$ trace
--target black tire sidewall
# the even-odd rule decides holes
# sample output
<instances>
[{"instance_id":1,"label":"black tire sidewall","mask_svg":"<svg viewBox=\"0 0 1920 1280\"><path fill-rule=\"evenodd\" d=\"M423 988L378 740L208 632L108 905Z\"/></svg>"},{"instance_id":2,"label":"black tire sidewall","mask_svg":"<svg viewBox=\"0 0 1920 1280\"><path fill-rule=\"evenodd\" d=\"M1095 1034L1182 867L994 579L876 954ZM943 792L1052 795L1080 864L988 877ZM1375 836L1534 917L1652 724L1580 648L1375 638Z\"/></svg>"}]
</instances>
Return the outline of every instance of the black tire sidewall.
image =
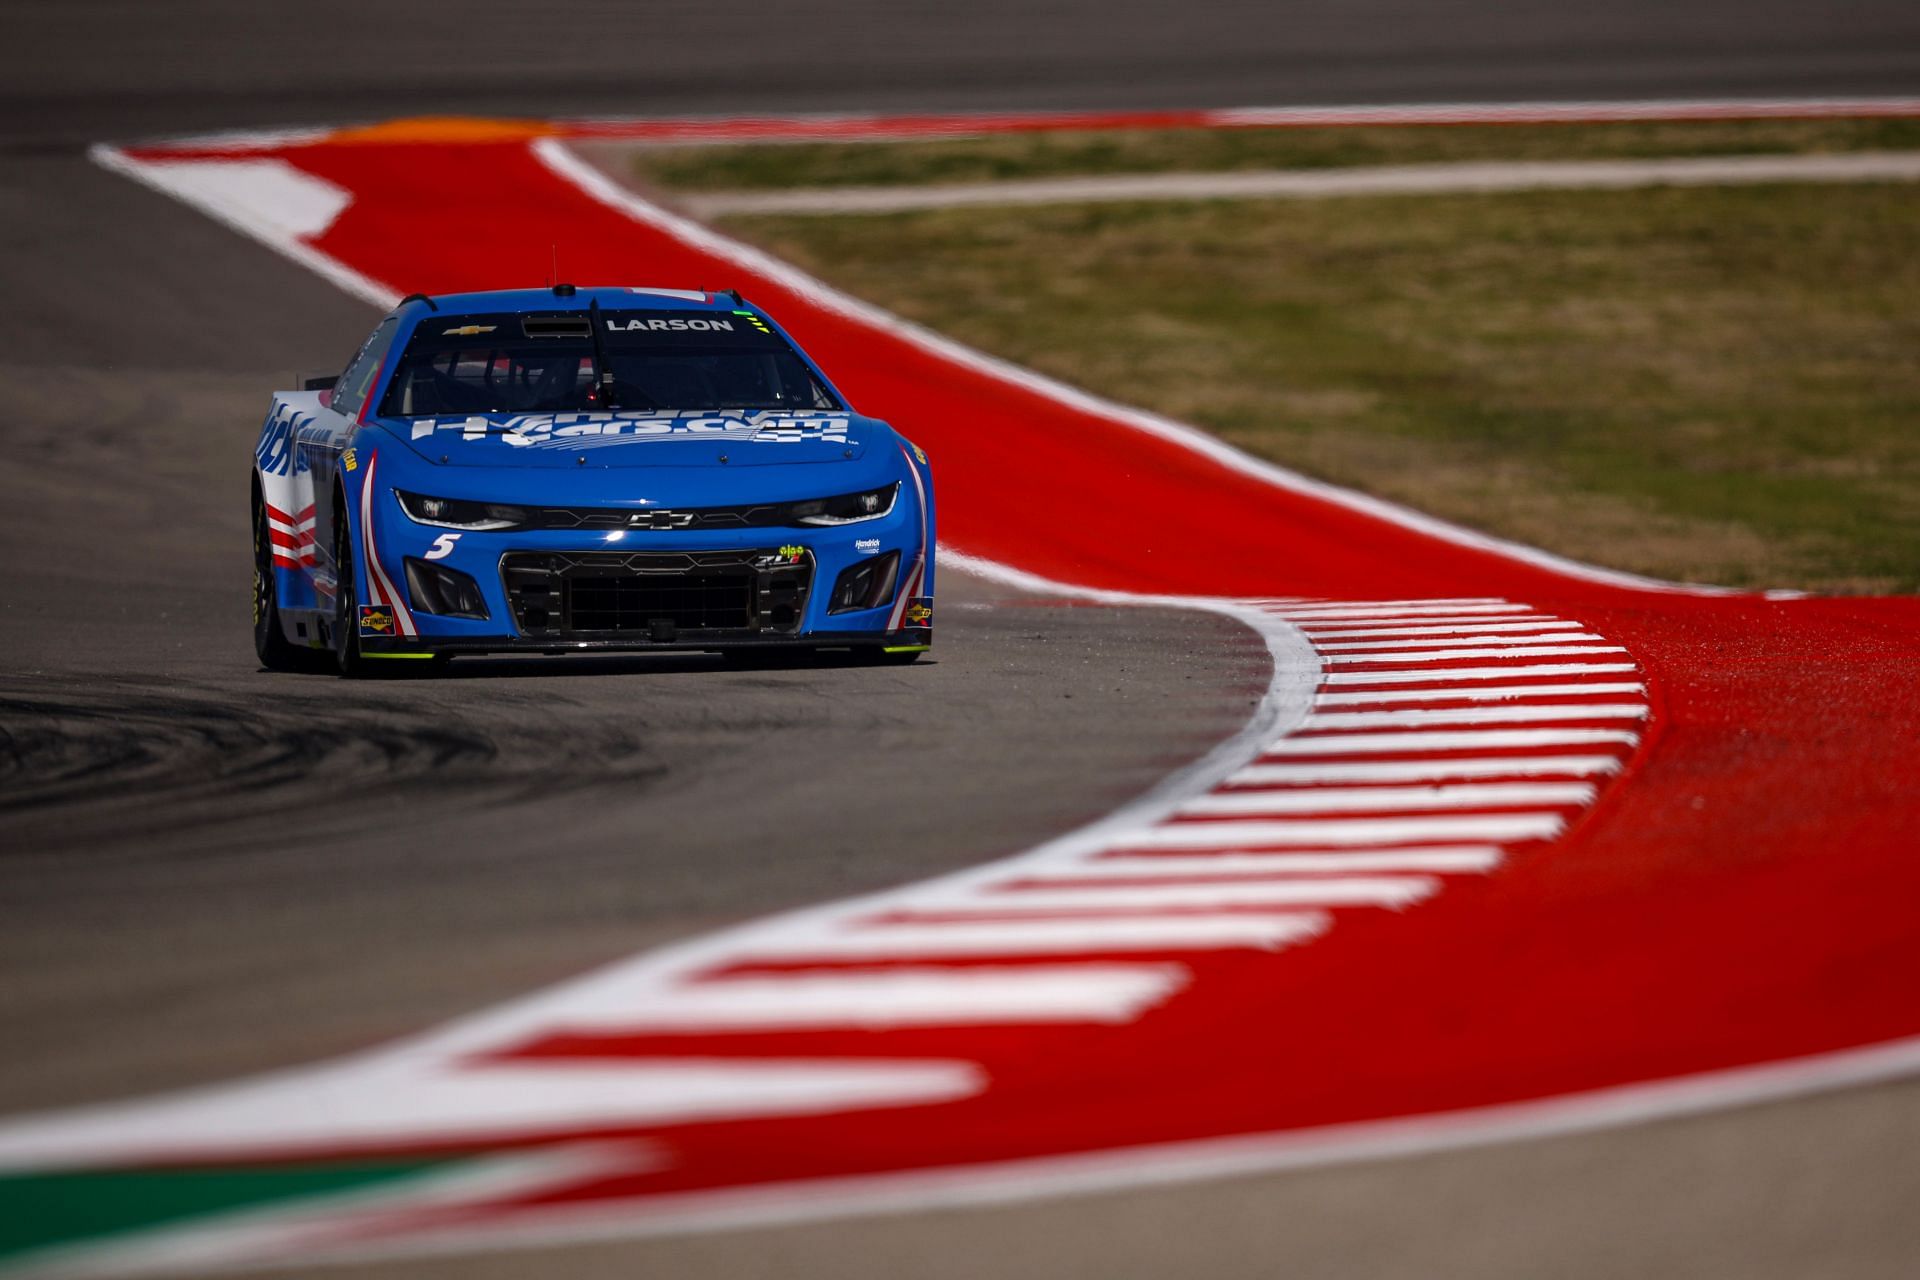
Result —
<instances>
[{"instance_id":1,"label":"black tire sidewall","mask_svg":"<svg viewBox=\"0 0 1920 1280\"><path fill-rule=\"evenodd\" d=\"M256 655L263 665L274 666L276 654L272 642L276 635L279 623L270 547L270 537L264 506L256 500L253 513L254 536L253 559L254 582L253 587L253 629Z\"/></svg>"},{"instance_id":2,"label":"black tire sidewall","mask_svg":"<svg viewBox=\"0 0 1920 1280\"><path fill-rule=\"evenodd\" d=\"M334 651L337 669L342 676L351 678L362 674L365 665L359 650L357 616L357 571L354 560L353 540L346 513L343 509L336 512L335 553L335 635Z\"/></svg>"}]
</instances>

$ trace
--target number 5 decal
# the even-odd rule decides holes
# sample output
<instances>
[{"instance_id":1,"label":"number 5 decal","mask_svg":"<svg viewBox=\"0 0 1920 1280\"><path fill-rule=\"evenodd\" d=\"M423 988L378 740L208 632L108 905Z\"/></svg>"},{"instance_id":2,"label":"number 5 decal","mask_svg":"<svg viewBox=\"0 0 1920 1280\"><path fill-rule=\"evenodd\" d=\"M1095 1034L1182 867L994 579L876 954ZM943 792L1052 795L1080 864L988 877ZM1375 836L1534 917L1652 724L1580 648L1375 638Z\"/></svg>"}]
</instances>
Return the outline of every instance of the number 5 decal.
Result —
<instances>
[{"instance_id":1,"label":"number 5 decal","mask_svg":"<svg viewBox=\"0 0 1920 1280\"><path fill-rule=\"evenodd\" d=\"M462 535L458 533L447 533L439 536L426 553L424 558L431 561L445 558L451 554L455 549L457 542Z\"/></svg>"}]
</instances>

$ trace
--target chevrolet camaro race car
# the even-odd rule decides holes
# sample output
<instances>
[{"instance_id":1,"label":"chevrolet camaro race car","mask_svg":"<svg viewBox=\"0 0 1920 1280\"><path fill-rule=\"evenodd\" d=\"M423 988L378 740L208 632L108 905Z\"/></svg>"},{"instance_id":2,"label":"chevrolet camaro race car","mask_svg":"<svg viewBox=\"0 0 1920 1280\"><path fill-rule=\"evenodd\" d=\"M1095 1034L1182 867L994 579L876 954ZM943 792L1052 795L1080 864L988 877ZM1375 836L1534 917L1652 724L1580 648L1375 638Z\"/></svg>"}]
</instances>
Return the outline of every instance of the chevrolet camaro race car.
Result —
<instances>
[{"instance_id":1,"label":"chevrolet camaro race car","mask_svg":"<svg viewBox=\"0 0 1920 1280\"><path fill-rule=\"evenodd\" d=\"M507 651L706 650L741 656L781 649L847 648L879 662L910 662L931 646L934 551L933 486L925 453L881 421L860 416L769 316L733 292L563 286L406 299L379 324L338 378L313 379L302 392L276 392L255 451L252 487L255 649L267 668L294 669L330 662L347 676L415 660Z\"/></svg>"}]
</instances>

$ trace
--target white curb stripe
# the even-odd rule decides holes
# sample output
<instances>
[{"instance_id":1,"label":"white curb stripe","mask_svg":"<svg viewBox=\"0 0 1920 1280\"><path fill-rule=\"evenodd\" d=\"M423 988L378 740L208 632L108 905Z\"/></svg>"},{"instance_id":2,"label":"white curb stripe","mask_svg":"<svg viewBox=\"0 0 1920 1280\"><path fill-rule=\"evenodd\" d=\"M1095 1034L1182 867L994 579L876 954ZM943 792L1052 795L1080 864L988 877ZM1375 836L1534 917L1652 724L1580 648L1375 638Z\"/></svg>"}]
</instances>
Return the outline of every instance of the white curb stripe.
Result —
<instances>
[{"instance_id":1,"label":"white curb stripe","mask_svg":"<svg viewBox=\"0 0 1920 1280\"><path fill-rule=\"evenodd\" d=\"M1558 813L1521 813L1470 816L1444 816L1386 819L1304 820L1256 822L1204 821L1165 824L1132 837L1115 847L1155 849L1229 849L1296 846L1363 846L1472 841L1506 842L1552 838L1564 828L1564 820Z\"/></svg>"},{"instance_id":2,"label":"white curb stripe","mask_svg":"<svg viewBox=\"0 0 1920 1280\"><path fill-rule=\"evenodd\" d=\"M1389 850L1356 849L1314 852L1259 853L1245 852L1200 852L1172 855L1113 852L1079 866L1049 873L1052 880L1160 875L1173 879L1226 874L1295 874L1456 873L1485 874L1497 868L1505 857L1497 845L1469 845Z\"/></svg>"},{"instance_id":3,"label":"white curb stripe","mask_svg":"<svg viewBox=\"0 0 1920 1280\"><path fill-rule=\"evenodd\" d=\"M1316 695L1315 706L1320 707L1451 701L1495 702L1537 697L1560 697L1572 695L1645 695L1645 685L1637 682L1597 682L1588 683L1566 682L1529 685L1495 686L1483 685L1459 688L1438 687L1429 689L1367 690L1349 692L1329 692Z\"/></svg>"},{"instance_id":4,"label":"white curb stripe","mask_svg":"<svg viewBox=\"0 0 1920 1280\"><path fill-rule=\"evenodd\" d=\"M1229 784L1250 786L1291 784L1375 782L1379 783L1466 778L1566 776L1600 776L1618 773L1623 766L1619 757L1596 755L1552 755L1473 759L1396 760L1364 763L1256 764L1238 771L1227 780Z\"/></svg>"},{"instance_id":5,"label":"white curb stripe","mask_svg":"<svg viewBox=\"0 0 1920 1280\"><path fill-rule=\"evenodd\" d=\"M1633 662L1583 663L1519 665L1508 667L1453 668L1442 670L1328 672L1323 677L1323 683L1330 685L1353 684L1419 684L1434 686L1461 680L1497 680L1514 678L1587 674L1619 674L1636 672Z\"/></svg>"},{"instance_id":6,"label":"white curb stripe","mask_svg":"<svg viewBox=\"0 0 1920 1280\"><path fill-rule=\"evenodd\" d=\"M1447 623L1435 622L1424 625L1417 625L1322 629L1318 627L1302 627L1315 642L1350 639L1427 636L1441 637L1453 635L1470 636L1480 633L1512 633L1552 631L1577 626L1570 621L1534 615L1530 615L1513 620L1487 621L1482 620Z\"/></svg>"},{"instance_id":7,"label":"white curb stripe","mask_svg":"<svg viewBox=\"0 0 1920 1280\"><path fill-rule=\"evenodd\" d=\"M1317 649L1323 654L1440 649L1465 643L1510 649L1538 646L1603 641L1604 637L1592 633L1576 631L1554 631L1540 634L1500 634L1442 638L1411 638L1388 640L1322 643L1324 637L1317 634L1313 636Z\"/></svg>"},{"instance_id":8,"label":"white curb stripe","mask_svg":"<svg viewBox=\"0 0 1920 1280\"><path fill-rule=\"evenodd\" d=\"M791 975L705 979L642 1001L594 1010L567 1008L559 1019L564 1027L606 1031L944 1025L1014 1022L1121 1022L1131 1020L1185 986L1187 971L1178 965L1075 965L1069 966L984 967L960 969L896 969L879 972L810 972Z\"/></svg>"},{"instance_id":9,"label":"white curb stripe","mask_svg":"<svg viewBox=\"0 0 1920 1280\"><path fill-rule=\"evenodd\" d=\"M1384 753L1410 753L1606 744L1635 745L1639 734L1626 730L1570 728L1506 730L1447 730L1341 734L1284 738L1267 745L1266 756L1309 756Z\"/></svg>"},{"instance_id":10,"label":"white curb stripe","mask_svg":"<svg viewBox=\"0 0 1920 1280\"><path fill-rule=\"evenodd\" d=\"M995 900L1030 911L1041 910L1069 911L1089 908L1174 909L1190 908L1325 907L1403 907L1430 896L1440 888L1440 882L1424 875L1390 876L1367 876L1283 879L1237 883L1122 886L1077 885L1070 881L1045 881L993 895Z\"/></svg>"},{"instance_id":11,"label":"white curb stripe","mask_svg":"<svg viewBox=\"0 0 1920 1280\"><path fill-rule=\"evenodd\" d=\"M1520 649L1486 647L1464 648L1385 654L1323 654L1323 661L1329 664L1409 664L1472 660L1510 656L1527 658L1598 654L1622 654L1627 651L1618 646L1599 644L1569 644Z\"/></svg>"},{"instance_id":12,"label":"white curb stripe","mask_svg":"<svg viewBox=\"0 0 1920 1280\"><path fill-rule=\"evenodd\" d=\"M1595 787L1585 783L1506 783L1418 787L1371 787L1359 788L1315 787L1292 790L1241 790L1218 792L1187 802L1178 812L1189 815L1273 815L1309 813L1415 812L1454 809L1478 810L1540 805L1587 805L1596 797Z\"/></svg>"},{"instance_id":13,"label":"white curb stripe","mask_svg":"<svg viewBox=\"0 0 1920 1280\"><path fill-rule=\"evenodd\" d=\"M1309 911L1278 915L1252 914L1013 920L881 925L800 940L771 953L746 952L739 963L793 963L817 959L874 961L895 957L907 958L1008 956L1139 951L1172 951L1253 948L1271 950L1311 939L1327 928L1327 916Z\"/></svg>"},{"instance_id":14,"label":"white curb stripe","mask_svg":"<svg viewBox=\"0 0 1920 1280\"><path fill-rule=\"evenodd\" d=\"M1644 703L1593 703L1585 704L1527 705L1432 709L1421 708L1346 712L1316 712L1304 723L1303 730L1349 730L1415 726L1643 719L1649 715Z\"/></svg>"}]
</instances>

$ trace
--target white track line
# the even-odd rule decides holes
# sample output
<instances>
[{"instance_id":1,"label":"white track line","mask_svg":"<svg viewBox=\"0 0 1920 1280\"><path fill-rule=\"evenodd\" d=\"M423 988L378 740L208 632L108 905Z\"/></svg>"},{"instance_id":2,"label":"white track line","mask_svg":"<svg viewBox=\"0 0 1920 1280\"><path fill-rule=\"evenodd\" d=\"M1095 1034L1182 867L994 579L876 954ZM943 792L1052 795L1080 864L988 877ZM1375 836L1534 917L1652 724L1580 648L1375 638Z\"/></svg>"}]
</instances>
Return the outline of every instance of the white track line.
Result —
<instances>
[{"instance_id":1,"label":"white track line","mask_svg":"<svg viewBox=\"0 0 1920 1280\"><path fill-rule=\"evenodd\" d=\"M1535 124L1655 121L1908 117L1920 115L1920 98L1876 96L1721 99L1667 99L1309 106L1226 108L1209 113L1215 127L1294 127L1371 124Z\"/></svg>"},{"instance_id":2,"label":"white track line","mask_svg":"<svg viewBox=\"0 0 1920 1280\"><path fill-rule=\"evenodd\" d=\"M1473 617L1483 619L1500 616L1537 617L1536 611L1526 606L1492 602L1480 603L1357 602L1313 607L1277 607L1265 611L1299 625L1311 635L1311 623L1318 621L1364 622L1387 622L1398 619Z\"/></svg>"},{"instance_id":3,"label":"white track line","mask_svg":"<svg viewBox=\"0 0 1920 1280\"><path fill-rule=\"evenodd\" d=\"M1578 625L1565 620L1540 617L1531 617L1524 620L1489 622L1482 621L1427 625L1331 629L1303 628L1316 644L1324 641L1380 637L1469 635L1479 633L1507 633L1553 631Z\"/></svg>"},{"instance_id":4,"label":"white track line","mask_svg":"<svg viewBox=\"0 0 1920 1280\"><path fill-rule=\"evenodd\" d=\"M1568 776L1576 777L1610 775L1619 772L1623 766L1619 757L1599 755L1552 755L1485 758L1450 758L1369 762L1256 764L1241 769L1227 779L1228 784L1238 786L1290 785L1321 783L1397 782L1469 778Z\"/></svg>"},{"instance_id":5,"label":"white track line","mask_svg":"<svg viewBox=\"0 0 1920 1280\"><path fill-rule=\"evenodd\" d=\"M1486 873L1496 869L1503 859L1502 851L1495 845L1466 845L1410 849L1267 853L1235 852L1206 852L1172 855L1110 852L1076 867L1062 868L1048 873L1051 879L1095 878L1161 874L1173 878L1220 874Z\"/></svg>"},{"instance_id":6,"label":"white track line","mask_svg":"<svg viewBox=\"0 0 1920 1280\"><path fill-rule=\"evenodd\" d=\"M971 1063L935 1060L894 1062L817 1059L496 1062L459 1071L394 1055L351 1073L279 1072L209 1089L175 1092L163 1108L141 1100L11 1120L0 1144L11 1173L34 1165L124 1159L133 1150L164 1161L168 1152L212 1151L231 1158L284 1156L290 1149L357 1143L388 1144L401 1132L418 1140L494 1141L579 1127L678 1123L842 1111L849 1108L946 1101L978 1092L983 1074Z\"/></svg>"},{"instance_id":7,"label":"white track line","mask_svg":"<svg viewBox=\"0 0 1920 1280\"><path fill-rule=\"evenodd\" d=\"M1031 911L1071 911L1091 908L1149 910L1201 908L1316 907L1405 907L1438 892L1441 882L1423 875L1376 875L1214 883L1123 886L1082 885L1070 880L1037 879L1022 887L991 895L994 903Z\"/></svg>"},{"instance_id":8,"label":"white track line","mask_svg":"<svg viewBox=\"0 0 1920 1280\"><path fill-rule=\"evenodd\" d=\"M819 973L706 979L638 1001L596 1009L572 1007L561 1010L560 1025L577 1030L752 1029L1077 1022L1129 1022L1185 985L1187 973L1180 965L1077 965L960 968L956 969L897 969L880 972Z\"/></svg>"},{"instance_id":9,"label":"white track line","mask_svg":"<svg viewBox=\"0 0 1920 1280\"><path fill-rule=\"evenodd\" d=\"M1526 782L1409 787L1311 787L1294 790L1239 790L1218 792L1197 798L1179 807L1183 815L1252 816L1315 813L1376 813L1498 809L1530 806L1585 805L1592 802L1597 792L1591 784Z\"/></svg>"},{"instance_id":10,"label":"white track line","mask_svg":"<svg viewBox=\"0 0 1920 1280\"><path fill-rule=\"evenodd\" d=\"M1527 658L1552 657L1594 654L1624 654L1627 650L1618 646L1602 644L1567 644L1531 648L1477 647L1383 654L1358 654L1324 653L1321 660L1328 664L1413 664L1472 660L1507 657Z\"/></svg>"},{"instance_id":11,"label":"white track line","mask_svg":"<svg viewBox=\"0 0 1920 1280\"><path fill-rule=\"evenodd\" d=\"M1234 849L1297 846L1368 846L1467 841L1504 842L1546 839L1557 835L1566 824L1558 813L1522 813L1463 816L1429 816L1402 818L1269 821L1206 821L1166 823L1116 843L1115 848L1168 849Z\"/></svg>"},{"instance_id":12,"label":"white track line","mask_svg":"<svg viewBox=\"0 0 1920 1280\"><path fill-rule=\"evenodd\" d=\"M1637 682L1562 682L1530 685L1387 690L1371 690L1320 693L1315 700L1315 707L1378 705L1416 702L1445 701L1498 702L1527 698L1590 695L1645 695L1645 685Z\"/></svg>"},{"instance_id":13,"label":"white track line","mask_svg":"<svg viewBox=\"0 0 1920 1280\"><path fill-rule=\"evenodd\" d=\"M1325 673L1322 678L1325 684L1398 684L1421 683L1432 685L1461 680L1492 680L1585 674L1621 674L1638 670L1632 662L1582 662L1521 665L1501 667L1450 668L1441 670L1379 671L1341 671Z\"/></svg>"},{"instance_id":14,"label":"white track line","mask_svg":"<svg viewBox=\"0 0 1920 1280\"><path fill-rule=\"evenodd\" d=\"M1912 182L1920 179L1920 154L1894 151L1796 155L1749 155L1565 161L1473 161L1306 170L1255 170L1095 175L947 184L812 187L770 191L717 191L681 194L678 201L701 218L740 215L862 215L976 207L1016 207L1117 202L1264 199L1314 200L1346 197L1419 196L1558 190L1620 190L1664 186L1694 187L1794 183Z\"/></svg>"},{"instance_id":15,"label":"white track line","mask_svg":"<svg viewBox=\"0 0 1920 1280\"><path fill-rule=\"evenodd\" d=\"M817 959L864 959L1089 954L1131 951L1177 951L1249 948L1272 950L1313 938L1326 929L1328 917L1315 911L1276 915L1239 913L1208 916L1008 920L869 925L856 930L825 933L814 939L798 939L777 951L744 953L737 963L748 964Z\"/></svg>"},{"instance_id":16,"label":"white track line","mask_svg":"<svg viewBox=\"0 0 1920 1280\"><path fill-rule=\"evenodd\" d=\"M1595 642L1603 642L1605 638L1596 634L1574 630L1548 632L1536 634L1513 633L1441 638L1436 637L1324 643L1324 636L1312 636L1318 650L1323 654L1402 651L1446 648L1464 643L1511 649L1535 646Z\"/></svg>"},{"instance_id":17,"label":"white track line","mask_svg":"<svg viewBox=\"0 0 1920 1280\"><path fill-rule=\"evenodd\" d=\"M1548 705L1480 706L1461 708L1410 708L1364 711L1315 712L1301 728L1308 731L1337 730L1364 730L1403 727L1513 723L1541 723L1646 719L1649 710L1644 703L1564 703Z\"/></svg>"},{"instance_id":18,"label":"white track line","mask_svg":"<svg viewBox=\"0 0 1920 1280\"><path fill-rule=\"evenodd\" d=\"M1501 750L1607 744L1630 746L1638 743L1638 734L1629 730L1573 728L1497 730L1445 730L1318 735L1281 738L1267 745L1266 757L1439 752L1461 750Z\"/></svg>"}]
</instances>

